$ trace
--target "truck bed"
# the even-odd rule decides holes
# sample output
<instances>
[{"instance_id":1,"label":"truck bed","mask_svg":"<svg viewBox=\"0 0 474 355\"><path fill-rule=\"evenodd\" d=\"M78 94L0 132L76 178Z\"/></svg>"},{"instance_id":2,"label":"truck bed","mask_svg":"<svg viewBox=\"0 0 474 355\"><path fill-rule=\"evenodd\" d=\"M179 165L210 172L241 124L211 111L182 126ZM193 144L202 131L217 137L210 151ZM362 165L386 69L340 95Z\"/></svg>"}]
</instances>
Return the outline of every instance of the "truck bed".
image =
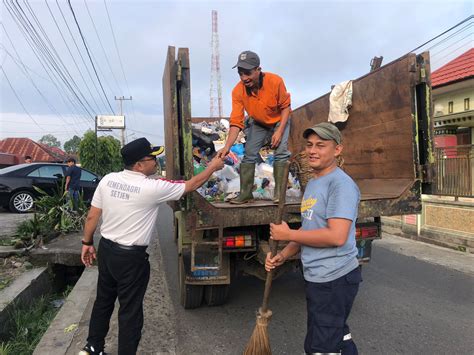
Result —
<instances>
[{"instance_id":1,"label":"truck bed","mask_svg":"<svg viewBox=\"0 0 474 355\"><path fill-rule=\"evenodd\" d=\"M353 98L348 121L339 126L343 135L344 170L355 180L361 192L361 201L359 209L359 218L417 213L421 210L421 188L430 183L431 149L432 134L429 56L428 52L417 56L411 53L353 81ZM192 155L190 69L188 49L180 49L176 60L174 47L170 47L163 79L165 118L165 136L167 167L167 178L174 179L191 178L193 171ZM242 223L268 224L272 220L277 206L270 201L261 200L242 205L219 202L210 203L195 191L175 206L175 210L196 211L200 225L214 224L235 225ZM303 130L315 124L327 120L329 109L329 93L291 111L289 149L294 156L304 150ZM299 199L292 199L285 204L286 218L299 219ZM196 221L190 221L192 226Z\"/></svg>"}]
</instances>

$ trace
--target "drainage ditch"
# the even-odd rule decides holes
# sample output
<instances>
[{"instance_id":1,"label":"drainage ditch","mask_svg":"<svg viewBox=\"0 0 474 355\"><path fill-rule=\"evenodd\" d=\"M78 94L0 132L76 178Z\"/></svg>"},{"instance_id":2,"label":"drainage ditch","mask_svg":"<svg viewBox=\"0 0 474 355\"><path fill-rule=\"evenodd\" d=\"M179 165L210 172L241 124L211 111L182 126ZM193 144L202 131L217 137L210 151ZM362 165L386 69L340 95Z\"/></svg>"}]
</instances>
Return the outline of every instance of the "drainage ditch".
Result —
<instances>
[{"instance_id":1,"label":"drainage ditch","mask_svg":"<svg viewBox=\"0 0 474 355\"><path fill-rule=\"evenodd\" d=\"M85 266L69 266L61 264L54 264L47 268L38 268L30 270L22 275L2 291L2 302L5 301L0 310L0 355L32 354L36 346L59 310L70 292L81 276Z\"/></svg>"}]
</instances>

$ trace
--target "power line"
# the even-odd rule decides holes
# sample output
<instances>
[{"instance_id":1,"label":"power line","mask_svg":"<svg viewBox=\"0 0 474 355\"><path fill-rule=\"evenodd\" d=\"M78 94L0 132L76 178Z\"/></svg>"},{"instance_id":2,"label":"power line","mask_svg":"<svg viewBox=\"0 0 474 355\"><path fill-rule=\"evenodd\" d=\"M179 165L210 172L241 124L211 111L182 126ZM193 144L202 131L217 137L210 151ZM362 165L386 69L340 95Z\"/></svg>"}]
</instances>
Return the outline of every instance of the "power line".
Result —
<instances>
[{"instance_id":1,"label":"power line","mask_svg":"<svg viewBox=\"0 0 474 355\"><path fill-rule=\"evenodd\" d=\"M114 43L115 48L118 56L121 69L125 82L129 94L131 94L127 79L125 73L120 53L118 47L114 30L112 24L106 1L104 0L105 9L106 9L107 16L111 31ZM134 120L135 120L135 110L134 105L132 100L132 112Z\"/></svg>"},{"instance_id":2,"label":"power line","mask_svg":"<svg viewBox=\"0 0 474 355\"><path fill-rule=\"evenodd\" d=\"M8 10L14 21L17 25L20 31L23 35L25 39L33 53L36 57L48 76L50 80L49 80L57 90L65 105L67 106L70 104L72 109L71 112L73 112L77 109L71 99L67 96L68 103L65 99L62 92L59 87L56 83L52 76L54 76L54 71L50 72L45 66L39 56L34 47L30 42L27 35L22 27L18 22L18 21L15 17L11 12L10 8L6 5ZM7 31L5 27L2 22L2 26L6 35L9 40L11 45L19 60L20 56ZM13 59L14 57L10 53L9 54ZM59 85L62 82L58 81Z\"/></svg>"},{"instance_id":3,"label":"power line","mask_svg":"<svg viewBox=\"0 0 474 355\"><path fill-rule=\"evenodd\" d=\"M38 87L34 81L25 69L21 67L18 63L14 62L21 70L24 75L29 79L31 83L44 101L47 105L55 114L59 116L61 120L65 123L68 128L67 123L64 118L56 109L47 99L40 89ZM74 131L78 134L80 133L75 129L75 126L73 126Z\"/></svg>"},{"instance_id":4,"label":"power line","mask_svg":"<svg viewBox=\"0 0 474 355\"><path fill-rule=\"evenodd\" d=\"M99 90L86 62L71 30L66 19L65 15L62 10L60 5L59 4L58 0L56 0L56 4L61 15L61 16L71 38L72 39L76 49L78 52L82 62L94 87L102 103L106 109L107 111L107 105L104 99Z\"/></svg>"},{"instance_id":5,"label":"power line","mask_svg":"<svg viewBox=\"0 0 474 355\"><path fill-rule=\"evenodd\" d=\"M35 46L30 42L32 41L29 37L25 30L19 22L20 22L13 13L13 8L11 9L7 2L4 1L4 5L5 5L13 20L16 24L23 35L30 48L49 77L52 83L58 92L63 101L67 106L68 104L63 95L62 92L51 75L55 76L54 75L54 71L49 71L45 66L38 53L39 49L35 50ZM19 59L20 57L5 27L2 22L3 28L11 44L13 49L18 57ZM71 99L68 96L67 98L72 106L72 113L76 109ZM48 63L45 61L46 65Z\"/></svg>"},{"instance_id":6,"label":"power line","mask_svg":"<svg viewBox=\"0 0 474 355\"><path fill-rule=\"evenodd\" d=\"M105 58L111 73L114 79L116 85L119 90L120 93L122 90L113 70L106 52L104 48L103 44L97 30L95 23L88 7L87 2L88 1L84 0L84 3L88 14L93 26L96 35L100 45Z\"/></svg>"},{"instance_id":7,"label":"power line","mask_svg":"<svg viewBox=\"0 0 474 355\"><path fill-rule=\"evenodd\" d=\"M42 54L44 61L56 72L58 76L64 83L67 88L77 100L83 108L91 117L93 116L89 111L70 83L63 71L56 61L48 47L35 28L17 1L16 5L12 1L12 10L17 13L14 15L10 12L13 18L17 18L19 22L21 22L23 27L27 34L25 38L29 36L40 54ZM71 75L67 71L66 67L65 69L71 79ZM74 85L78 88L74 81L72 80ZM50 42L49 38L46 39ZM83 98L84 96L80 93ZM86 103L88 103L86 99Z\"/></svg>"},{"instance_id":8,"label":"power line","mask_svg":"<svg viewBox=\"0 0 474 355\"><path fill-rule=\"evenodd\" d=\"M466 43L465 43L459 47L454 50L450 52L444 56L440 58L436 58L434 61L438 62L438 63L452 54L456 52L460 49L461 49L467 45L470 41Z\"/></svg>"},{"instance_id":9,"label":"power line","mask_svg":"<svg viewBox=\"0 0 474 355\"><path fill-rule=\"evenodd\" d=\"M78 22L70 0L68 0L68 4L74 18L74 20L78 29L85 48L90 61L93 68L98 81L104 95L111 111L115 116L115 113L108 99L97 72L97 71L93 62L91 56L80 27Z\"/></svg>"},{"instance_id":10,"label":"power line","mask_svg":"<svg viewBox=\"0 0 474 355\"><path fill-rule=\"evenodd\" d=\"M474 34L471 32L466 36L460 39L455 42L452 43L448 46L435 53L434 52L431 56L431 58L437 57L436 56L450 48L468 37L472 36Z\"/></svg>"},{"instance_id":11,"label":"power line","mask_svg":"<svg viewBox=\"0 0 474 355\"><path fill-rule=\"evenodd\" d=\"M35 124L37 126L43 131L45 131L44 130L31 115L26 108L20 98L16 92L9 79L2 65L0 68L2 71L7 81L15 96L24 110L28 116Z\"/></svg>"},{"instance_id":12,"label":"power line","mask_svg":"<svg viewBox=\"0 0 474 355\"><path fill-rule=\"evenodd\" d=\"M431 39L421 45L410 51L409 52L409 53L414 52L429 43L433 41L447 33L461 25L466 22L469 21L474 18L474 15L472 15L468 17L454 26L445 31Z\"/></svg>"},{"instance_id":13,"label":"power line","mask_svg":"<svg viewBox=\"0 0 474 355\"><path fill-rule=\"evenodd\" d=\"M428 51L430 51L434 48L448 40L456 36L456 35L465 31L473 26L474 26L474 23L468 23L468 24L455 32L448 36L431 46L432 47L427 48Z\"/></svg>"},{"instance_id":14,"label":"power line","mask_svg":"<svg viewBox=\"0 0 474 355\"><path fill-rule=\"evenodd\" d=\"M99 106L94 97L84 77L84 76L77 63L62 32L56 19L47 1L45 1L46 5L51 16L66 47L80 76L81 77L83 82L97 109L100 111L100 110Z\"/></svg>"}]
</instances>

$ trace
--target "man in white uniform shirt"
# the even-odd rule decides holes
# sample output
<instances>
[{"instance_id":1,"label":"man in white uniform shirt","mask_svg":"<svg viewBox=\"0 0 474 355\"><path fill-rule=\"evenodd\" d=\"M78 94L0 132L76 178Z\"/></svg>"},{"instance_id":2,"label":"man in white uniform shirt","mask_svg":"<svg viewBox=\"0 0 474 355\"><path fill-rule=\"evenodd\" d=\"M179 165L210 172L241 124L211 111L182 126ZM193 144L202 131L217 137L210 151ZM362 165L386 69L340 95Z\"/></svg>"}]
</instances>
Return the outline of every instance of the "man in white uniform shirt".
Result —
<instances>
[{"instance_id":1,"label":"man in white uniform shirt","mask_svg":"<svg viewBox=\"0 0 474 355\"><path fill-rule=\"evenodd\" d=\"M136 355L143 325L143 300L149 279L150 269L146 249L155 231L156 218L161 203L180 199L184 194L195 190L208 180L214 171L222 169L224 162L219 158L213 159L205 170L187 181L172 181L148 178L156 172L156 157L163 151L162 147L153 147L146 138L140 138L125 145L121 151L125 169L120 172L107 174L100 182L94 194L92 205L86 220L81 258L85 266L91 266L96 255L93 243L93 236L101 216L102 220L100 231L102 237L99 244L98 263L99 274L97 288L97 295L92 312L86 346L80 354L104 354L105 338L109 329L109 323L117 297L120 304L118 315L119 323L119 334L118 355Z\"/></svg>"}]
</instances>

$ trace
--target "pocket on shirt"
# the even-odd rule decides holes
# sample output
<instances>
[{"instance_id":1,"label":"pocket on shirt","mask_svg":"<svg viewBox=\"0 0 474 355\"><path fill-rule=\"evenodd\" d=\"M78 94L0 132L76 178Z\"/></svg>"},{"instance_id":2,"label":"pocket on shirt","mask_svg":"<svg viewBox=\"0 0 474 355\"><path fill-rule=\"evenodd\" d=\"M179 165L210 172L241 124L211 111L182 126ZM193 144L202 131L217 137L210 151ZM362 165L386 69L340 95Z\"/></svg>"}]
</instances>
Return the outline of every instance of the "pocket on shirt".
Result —
<instances>
[{"instance_id":1,"label":"pocket on shirt","mask_svg":"<svg viewBox=\"0 0 474 355\"><path fill-rule=\"evenodd\" d=\"M271 98L267 100L265 109L268 114L273 114L278 112L279 108L277 99L274 97Z\"/></svg>"}]
</instances>

